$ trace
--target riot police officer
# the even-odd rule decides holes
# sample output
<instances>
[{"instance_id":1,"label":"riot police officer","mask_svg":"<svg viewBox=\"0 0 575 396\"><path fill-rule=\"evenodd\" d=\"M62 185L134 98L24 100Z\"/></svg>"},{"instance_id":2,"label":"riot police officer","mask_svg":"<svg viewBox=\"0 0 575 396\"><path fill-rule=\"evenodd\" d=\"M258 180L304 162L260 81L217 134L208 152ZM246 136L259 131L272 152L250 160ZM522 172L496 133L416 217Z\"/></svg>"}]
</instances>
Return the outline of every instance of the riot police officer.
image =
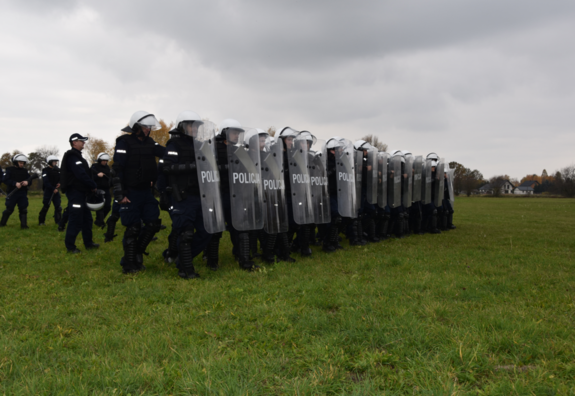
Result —
<instances>
[{"instance_id":1,"label":"riot police officer","mask_svg":"<svg viewBox=\"0 0 575 396\"><path fill-rule=\"evenodd\" d=\"M43 190L43 206L39 214L39 225L44 226L46 215L50 207L51 203L53 203L55 209L54 218L57 225L60 221L62 213L61 202L61 197L59 192L60 182L60 170L58 166L59 160L57 156L51 155L46 159L48 166L42 170Z\"/></svg>"},{"instance_id":2,"label":"riot police officer","mask_svg":"<svg viewBox=\"0 0 575 396\"><path fill-rule=\"evenodd\" d=\"M76 254L81 252L75 245L76 236L81 232L84 244L86 249L96 249L100 246L94 243L92 237L92 216L87 201L90 192L96 192L96 185L91 176L89 166L87 162L82 156L81 152L88 138L76 133L70 136L69 141L72 148L65 153L62 160L61 177L61 187L68 199L68 205L67 210L69 222L65 238L65 243L68 253Z\"/></svg>"},{"instance_id":3,"label":"riot police officer","mask_svg":"<svg viewBox=\"0 0 575 396\"><path fill-rule=\"evenodd\" d=\"M440 186L439 180L437 178L437 169L440 159L436 153L432 152L427 155L426 159L427 163L427 167L431 168L430 173L431 182L428 183L428 187L431 191L431 201L423 206L423 217L424 231L429 233L440 234L441 232L438 227L439 212L438 208L442 203L440 200L438 203L438 198L443 195L443 185ZM441 180L443 180L442 176Z\"/></svg>"},{"instance_id":4,"label":"riot police officer","mask_svg":"<svg viewBox=\"0 0 575 396\"><path fill-rule=\"evenodd\" d=\"M211 200L219 200L212 193L219 190L219 173L213 177L201 171L202 162L213 163L214 167L211 171L218 171L215 167L215 144L202 139L198 141L198 132L204 137L204 129L208 128L196 113L189 111L184 111L178 115L176 122L176 128L170 131L171 138L167 143L162 165L162 170L167 179L166 184L171 200L170 216L173 224L171 238L176 238L178 257L176 261L179 276L185 279L199 278L193 265L193 258L203 251L207 246L211 238L204 224L204 216L202 207L201 190L210 181L218 181L217 185L213 191L205 191ZM202 150L201 144L213 145L211 151ZM221 213L221 201L216 203L217 211ZM211 156L214 161L205 161L205 155ZM218 269L213 262L209 262L212 270ZM218 231L223 231L223 220ZM198 170L203 177L201 180L198 176ZM211 128L211 132L215 132L215 128ZM201 155L196 156L196 152Z\"/></svg>"},{"instance_id":5,"label":"riot police officer","mask_svg":"<svg viewBox=\"0 0 575 396\"><path fill-rule=\"evenodd\" d=\"M5 203L6 209L3 213L0 222L0 228L5 226L10 216L14 211L15 206L18 205L21 228L24 229L30 228L27 225L27 208L29 204L27 195L30 176L25 166L29 159L23 154L15 154L12 159L13 166L6 169L6 173L3 182L8 186L8 196Z\"/></svg>"},{"instance_id":6,"label":"riot police officer","mask_svg":"<svg viewBox=\"0 0 575 396\"><path fill-rule=\"evenodd\" d=\"M91 172L98 189L104 191L104 197L105 201L102 209L96 211L96 219L93 223L97 226L103 228L105 227L104 219L110 211L111 207L111 199L110 188L111 172L107 162L111 159L107 153L103 152L98 154L96 162L91 167Z\"/></svg>"},{"instance_id":7,"label":"riot police officer","mask_svg":"<svg viewBox=\"0 0 575 396\"><path fill-rule=\"evenodd\" d=\"M131 116L128 126L121 130L128 133L117 138L113 160L114 160L113 168L116 175L113 180L114 197L120 204L120 216L122 223L126 228L123 240L124 255L120 262L124 274L136 273L144 269L143 256L148 245L160 229L161 222L158 202L153 195L152 188L157 179L157 170L156 157L163 157L165 150L149 136L152 130L159 129L160 125L155 116L147 111L137 111Z\"/></svg>"}]
</instances>

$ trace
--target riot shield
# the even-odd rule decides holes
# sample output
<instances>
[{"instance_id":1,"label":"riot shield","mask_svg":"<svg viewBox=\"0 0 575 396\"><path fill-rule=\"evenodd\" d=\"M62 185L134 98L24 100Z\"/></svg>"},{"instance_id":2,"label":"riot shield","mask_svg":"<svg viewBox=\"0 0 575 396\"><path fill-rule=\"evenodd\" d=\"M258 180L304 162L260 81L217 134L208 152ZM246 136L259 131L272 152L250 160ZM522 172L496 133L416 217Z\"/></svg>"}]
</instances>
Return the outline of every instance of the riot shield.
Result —
<instances>
[{"instance_id":1,"label":"riot shield","mask_svg":"<svg viewBox=\"0 0 575 396\"><path fill-rule=\"evenodd\" d=\"M441 206L442 204L444 192L444 176L445 162L442 157L438 162L436 169L434 181L433 180L434 185L433 192L434 192L433 201L436 206Z\"/></svg>"},{"instance_id":2,"label":"riot shield","mask_svg":"<svg viewBox=\"0 0 575 396\"><path fill-rule=\"evenodd\" d=\"M370 148L368 152L366 159L364 163L367 167L367 178L366 182L367 186L367 202L370 204L378 204L378 150L375 148Z\"/></svg>"},{"instance_id":3,"label":"riot shield","mask_svg":"<svg viewBox=\"0 0 575 396\"><path fill-rule=\"evenodd\" d=\"M404 174L402 176L402 204L405 208L409 208L411 206L413 197L413 169L414 157L411 155L406 155L405 158Z\"/></svg>"},{"instance_id":4,"label":"riot shield","mask_svg":"<svg viewBox=\"0 0 575 396\"><path fill-rule=\"evenodd\" d=\"M340 139L341 147L335 148L336 167L337 177L336 175L337 185L338 209L339 214L343 217L353 218L357 218L357 199L355 177L355 156L354 154L355 150L352 142L346 139Z\"/></svg>"},{"instance_id":5,"label":"riot shield","mask_svg":"<svg viewBox=\"0 0 575 396\"><path fill-rule=\"evenodd\" d=\"M422 168L422 180L421 189L422 187L421 194L422 194L421 198L422 204L426 205L432 203L432 195L431 197L432 189L432 173L431 160L427 159L423 161Z\"/></svg>"},{"instance_id":6,"label":"riot shield","mask_svg":"<svg viewBox=\"0 0 575 396\"><path fill-rule=\"evenodd\" d=\"M423 160L423 156L418 156L414 158L413 171L413 181L412 202L417 202L421 200L422 182Z\"/></svg>"},{"instance_id":7,"label":"riot shield","mask_svg":"<svg viewBox=\"0 0 575 396\"><path fill-rule=\"evenodd\" d=\"M257 133L251 134L250 141L245 141L244 137L248 129L243 130L227 127L226 132L228 159L228 167L230 190L230 202L233 227L239 231L245 231L262 229L264 225L264 214L259 143L259 137Z\"/></svg>"},{"instance_id":8,"label":"riot shield","mask_svg":"<svg viewBox=\"0 0 575 396\"><path fill-rule=\"evenodd\" d=\"M361 207L362 199L362 191L363 169L363 150L354 150L354 163L355 177L356 197L355 206L356 218L359 213Z\"/></svg>"},{"instance_id":9,"label":"riot shield","mask_svg":"<svg viewBox=\"0 0 575 396\"><path fill-rule=\"evenodd\" d=\"M216 125L207 121L198 127L197 134L193 136L194 142L194 151L196 159L196 167L200 191L202 212L205 229L208 233L212 234L224 231L225 226L220 188L220 176L218 166L216 160L216 152L215 139Z\"/></svg>"},{"instance_id":10,"label":"riot shield","mask_svg":"<svg viewBox=\"0 0 575 396\"><path fill-rule=\"evenodd\" d=\"M310 178L308 164L308 146L306 137L297 135L294 139L292 147L287 149L289 174L289 178L291 187L291 195L293 214L295 223L301 225L306 224L310 224L314 222L314 217L312 205Z\"/></svg>"},{"instance_id":11,"label":"riot shield","mask_svg":"<svg viewBox=\"0 0 575 396\"><path fill-rule=\"evenodd\" d=\"M394 156L389 158L388 165L388 206L391 208L395 208L401 206L401 180L402 176L401 163L401 156Z\"/></svg>"},{"instance_id":12,"label":"riot shield","mask_svg":"<svg viewBox=\"0 0 575 396\"><path fill-rule=\"evenodd\" d=\"M449 196L448 198L451 204L452 210L454 207L454 192L453 188L454 176L455 169L448 169L447 172L447 179Z\"/></svg>"},{"instance_id":13,"label":"riot shield","mask_svg":"<svg viewBox=\"0 0 575 396\"><path fill-rule=\"evenodd\" d=\"M262 163L261 169L263 189L263 201L265 210L264 227L266 233L273 234L287 232L289 227L288 211L286 203L284 174L283 165L283 145L282 140L267 135L264 148L260 151L260 155Z\"/></svg>"},{"instance_id":14,"label":"riot shield","mask_svg":"<svg viewBox=\"0 0 575 396\"><path fill-rule=\"evenodd\" d=\"M309 156L311 192L311 196L313 205L314 221L315 224L323 224L331 222L330 200L328 188L327 171L326 163L327 157L326 143L322 140L317 140L308 153Z\"/></svg>"},{"instance_id":15,"label":"riot shield","mask_svg":"<svg viewBox=\"0 0 575 396\"><path fill-rule=\"evenodd\" d=\"M380 152L377 157L378 161L378 188L377 195L378 201L377 203L379 207L383 209L387 204L387 179L388 159L389 155L384 152Z\"/></svg>"}]
</instances>

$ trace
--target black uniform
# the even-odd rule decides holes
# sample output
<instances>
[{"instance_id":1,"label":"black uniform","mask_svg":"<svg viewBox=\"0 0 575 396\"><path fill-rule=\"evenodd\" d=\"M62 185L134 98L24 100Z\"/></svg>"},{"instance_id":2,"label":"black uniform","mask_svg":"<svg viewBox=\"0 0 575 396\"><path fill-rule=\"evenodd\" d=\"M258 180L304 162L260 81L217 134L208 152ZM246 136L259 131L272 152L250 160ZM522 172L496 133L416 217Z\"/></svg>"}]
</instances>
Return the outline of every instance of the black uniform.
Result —
<instances>
[{"instance_id":1,"label":"black uniform","mask_svg":"<svg viewBox=\"0 0 575 396\"><path fill-rule=\"evenodd\" d=\"M28 190L28 186L23 186L8 198L5 201L6 209L3 213L2 218L0 221L0 227L5 226L10 216L14 211L15 206L18 205L20 222L23 229L28 228L27 223L27 208L29 204L27 194ZM16 184L27 180L31 177L26 168L15 166L7 168L3 182L8 186L8 195L17 189Z\"/></svg>"},{"instance_id":2,"label":"black uniform","mask_svg":"<svg viewBox=\"0 0 575 396\"><path fill-rule=\"evenodd\" d=\"M87 249L98 247L93 241L92 236L92 217L90 209L86 206L86 200L89 193L96 189L96 184L92 179L89 166L79 150L73 148L65 153L62 161L61 178L61 186L68 199L68 204L67 209L69 222L65 238L65 243L66 247L69 252L78 253L75 243L76 239L81 230L84 244Z\"/></svg>"},{"instance_id":3,"label":"black uniform","mask_svg":"<svg viewBox=\"0 0 575 396\"><path fill-rule=\"evenodd\" d=\"M60 169L57 167L48 166L42 170L43 190L43 206L39 214L39 224L44 226L46 215L52 202L55 209L54 218L57 225L60 222L62 214L61 199L60 193L57 189L60 182Z\"/></svg>"}]
</instances>

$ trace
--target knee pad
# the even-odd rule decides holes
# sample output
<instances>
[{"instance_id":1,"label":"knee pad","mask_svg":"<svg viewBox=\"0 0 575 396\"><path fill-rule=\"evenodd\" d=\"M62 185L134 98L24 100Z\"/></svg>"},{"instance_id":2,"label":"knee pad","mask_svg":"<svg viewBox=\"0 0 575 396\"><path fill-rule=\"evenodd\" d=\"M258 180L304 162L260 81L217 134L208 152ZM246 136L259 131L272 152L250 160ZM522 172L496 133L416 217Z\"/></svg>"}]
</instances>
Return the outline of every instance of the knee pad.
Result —
<instances>
[{"instance_id":1,"label":"knee pad","mask_svg":"<svg viewBox=\"0 0 575 396\"><path fill-rule=\"evenodd\" d=\"M126 228L125 235L126 239L132 238L136 240L139 236L141 232L141 226L138 222L137 224L130 226Z\"/></svg>"},{"instance_id":2,"label":"knee pad","mask_svg":"<svg viewBox=\"0 0 575 396\"><path fill-rule=\"evenodd\" d=\"M186 243L190 244L192 242L194 234L194 230L189 228L187 229L181 234L182 242L182 243Z\"/></svg>"}]
</instances>

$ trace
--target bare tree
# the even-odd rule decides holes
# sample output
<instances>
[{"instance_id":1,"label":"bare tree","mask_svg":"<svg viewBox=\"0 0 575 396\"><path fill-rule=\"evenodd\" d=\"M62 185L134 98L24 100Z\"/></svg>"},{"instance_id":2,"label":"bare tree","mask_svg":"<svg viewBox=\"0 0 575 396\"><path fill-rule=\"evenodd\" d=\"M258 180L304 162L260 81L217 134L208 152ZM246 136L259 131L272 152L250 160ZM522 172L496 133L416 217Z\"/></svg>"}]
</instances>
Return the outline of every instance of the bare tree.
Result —
<instances>
[{"instance_id":1,"label":"bare tree","mask_svg":"<svg viewBox=\"0 0 575 396\"><path fill-rule=\"evenodd\" d=\"M378 149L378 151L382 152L386 152L388 148L388 145L382 142L380 142L378 137L372 134L368 134L360 139L364 140L374 147Z\"/></svg>"},{"instance_id":2,"label":"bare tree","mask_svg":"<svg viewBox=\"0 0 575 396\"><path fill-rule=\"evenodd\" d=\"M275 127L271 126L267 129L267 132L270 136L274 137L276 133L276 131Z\"/></svg>"}]
</instances>

